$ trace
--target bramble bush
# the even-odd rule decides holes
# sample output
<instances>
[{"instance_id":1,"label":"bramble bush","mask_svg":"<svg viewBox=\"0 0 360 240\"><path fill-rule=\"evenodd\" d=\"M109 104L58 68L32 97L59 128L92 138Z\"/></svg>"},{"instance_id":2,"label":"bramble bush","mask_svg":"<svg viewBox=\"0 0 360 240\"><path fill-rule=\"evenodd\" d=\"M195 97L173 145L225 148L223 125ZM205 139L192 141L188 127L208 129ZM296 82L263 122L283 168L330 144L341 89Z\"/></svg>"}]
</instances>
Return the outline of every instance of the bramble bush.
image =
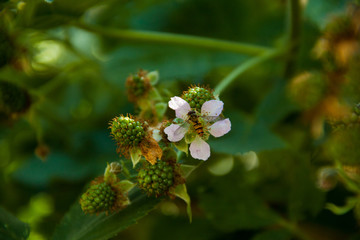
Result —
<instances>
[{"instance_id":1,"label":"bramble bush","mask_svg":"<svg viewBox=\"0 0 360 240\"><path fill-rule=\"evenodd\" d=\"M360 218L360 150L360 83L360 2L353 0L222 1L106 0L102 1L36 0L30 1L0 0L0 179L0 240L28 240L184 239L250 239L255 240L278 239L360 239L358 228Z\"/></svg>"}]
</instances>

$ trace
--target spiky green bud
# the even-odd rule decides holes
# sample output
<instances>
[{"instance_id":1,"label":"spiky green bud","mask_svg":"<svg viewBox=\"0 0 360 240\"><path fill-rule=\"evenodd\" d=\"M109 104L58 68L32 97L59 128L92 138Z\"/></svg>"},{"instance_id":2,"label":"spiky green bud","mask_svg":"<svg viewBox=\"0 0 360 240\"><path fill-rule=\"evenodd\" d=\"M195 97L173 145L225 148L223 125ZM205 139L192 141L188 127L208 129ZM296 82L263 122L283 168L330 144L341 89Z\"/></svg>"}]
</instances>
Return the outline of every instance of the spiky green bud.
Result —
<instances>
[{"instance_id":1,"label":"spiky green bud","mask_svg":"<svg viewBox=\"0 0 360 240\"><path fill-rule=\"evenodd\" d=\"M111 130L111 134L114 138L118 144L119 147L124 148L138 146L141 141L145 138L146 133L144 124L129 117L120 116L113 119L110 126Z\"/></svg>"},{"instance_id":2,"label":"spiky green bud","mask_svg":"<svg viewBox=\"0 0 360 240\"><path fill-rule=\"evenodd\" d=\"M153 165L149 164L150 163L145 163L144 168L141 169L138 174L138 183L139 187L145 191L149 195L161 196L166 194L171 186L173 186L175 181L175 170L174 166L168 162L163 161L159 161Z\"/></svg>"},{"instance_id":3,"label":"spiky green bud","mask_svg":"<svg viewBox=\"0 0 360 240\"><path fill-rule=\"evenodd\" d=\"M214 99L216 99L215 98L211 90L205 88L199 87L192 87L187 91L183 93L182 98L190 104L191 108L193 108L199 111L200 113L202 105L207 101Z\"/></svg>"},{"instance_id":4,"label":"spiky green bud","mask_svg":"<svg viewBox=\"0 0 360 240\"><path fill-rule=\"evenodd\" d=\"M100 183L98 183L90 186L90 187L81 197L80 202L82 210L86 213L92 214L97 213L104 212L108 212L112 210L114 205L116 201L116 191L108 184L104 182Z\"/></svg>"}]
</instances>

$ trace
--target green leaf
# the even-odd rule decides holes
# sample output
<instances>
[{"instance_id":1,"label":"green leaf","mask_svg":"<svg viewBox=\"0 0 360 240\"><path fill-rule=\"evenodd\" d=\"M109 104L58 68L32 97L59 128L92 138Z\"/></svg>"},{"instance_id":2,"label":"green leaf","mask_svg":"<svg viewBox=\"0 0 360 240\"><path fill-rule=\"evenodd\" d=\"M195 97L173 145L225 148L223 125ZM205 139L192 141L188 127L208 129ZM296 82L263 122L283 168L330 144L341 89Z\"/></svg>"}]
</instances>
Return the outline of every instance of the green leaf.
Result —
<instances>
[{"instance_id":1,"label":"green leaf","mask_svg":"<svg viewBox=\"0 0 360 240\"><path fill-rule=\"evenodd\" d=\"M334 204L330 203L327 203L325 207L326 208L333 212L333 213L338 215L342 215L350 211L351 210L358 204L359 200L360 199L353 197L349 197L351 198L348 198L345 205L343 206L338 206Z\"/></svg>"},{"instance_id":2,"label":"green leaf","mask_svg":"<svg viewBox=\"0 0 360 240\"><path fill-rule=\"evenodd\" d=\"M251 186L247 182L244 178L244 173L240 162L234 160L234 167L231 172L223 176L207 176L200 189L199 196L200 205L205 212L207 217L213 224L217 228L223 231L233 231L239 229L254 229L261 228L268 225L275 224L278 220L278 215L268 207L263 199L255 193Z\"/></svg>"},{"instance_id":3,"label":"green leaf","mask_svg":"<svg viewBox=\"0 0 360 240\"><path fill-rule=\"evenodd\" d=\"M185 202L187 205L187 212L189 219L190 222L192 222L192 214L191 205L191 201L190 197L187 192L186 184L179 184L181 185L177 185L173 193L178 197L185 201Z\"/></svg>"},{"instance_id":4,"label":"green leaf","mask_svg":"<svg viewBox=\"0 0 360 240\"><path fill-rule=\"evenodd\" d=\"M194 170L198 167L197 166L184 164L181 164L180 167L182 175L185 178L187 178L193 171Z\"/></svg>"},{"instance_id":5,"label":"green leaf","mask_svg":"<svg viewBox=\"0 0 360 240\"><path fill-rule=\"evenodd\" d=\"M2 208L0 206L0 239L3 240L24 240L28 238L30 232L30 228L28 224L24 223L19 220L14 216Z\"/></svg>"},{"instance_id":6,"label":"green leaf","mask_svg":"<svg viewBox=\"0 0 360 240\"><path fill-rule=\"evenodd\" d=\"M71 239L72 240L106 240L116 235L121 231L134 224L141 218L148 214L157 204L160 200L156 198L149 198L142 194L138 191L134 191L130 196L131 204L121 211L117 213L108 215L108 216L103 213L97 216L93 215L86 215L83 213L79 204L75 203L66 215L56 230L52 239L57 240Z\"/></svg>"},{"instance_id":7,"label":"green leaf","mask_svg":"<svg viewBox=\"0 0 360 240\"><path fill-rule=\"evenodd\" d=\"M119 182L115 185L119 187L120 190L121 188L121 192L125 192L126 193L130 191L136 184L128 180L123 180Z\"/></svg>"},{"instance_id":8,"label":"green leaf","mask_svg":"<svg viewBox=\"0 0 360 240\"><path fill-rule=\"evenodd\" d=\"M130 151L130 155L133 165L134 168L136 165L140 160L142 155L141 150L142 149L138 148L134 147L135 148L131 148Z\"/></svg>"},{"instance_id":9,"label":"green leaf","mask_svg":"<svg viewBox=\"0 0 360 240\"><path fill-rule=\"evenodd\" d=\"M187 154L188 154L188 145L185 140L185 138L180 141L179 142L175 142L174 145L177 149Z\"/></svg>"},{"instance_id":10,"label":"green leaf","mask_svg":"<svg viewBox=\"0 0 360 240\"><path fill-rule=\"evenodd\" d=\"M167 109L167 104L165 103L161 103L163 102L155 104L155 107L157 115L159 119L162 119Z\"/></svg>"},{"instance_id":11,"label":"green leaf","mask_svg":"<svg viewBox=\"0 0 360 240\"><path fill-rule=\"evenodd\" d=\"M151 71L153 72L149 72L147 75L147 76L149 79L152 86L156 85L159 80L159 72L157 71Z\"/></svg>"}]
</instances>

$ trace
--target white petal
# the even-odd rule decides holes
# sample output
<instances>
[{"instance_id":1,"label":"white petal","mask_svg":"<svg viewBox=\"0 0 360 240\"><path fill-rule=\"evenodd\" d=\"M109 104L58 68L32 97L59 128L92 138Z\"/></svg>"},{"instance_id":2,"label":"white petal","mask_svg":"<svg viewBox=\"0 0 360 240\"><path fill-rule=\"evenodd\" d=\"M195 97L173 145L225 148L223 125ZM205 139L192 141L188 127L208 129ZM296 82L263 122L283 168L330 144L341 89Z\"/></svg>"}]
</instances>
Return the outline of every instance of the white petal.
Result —
<instances>
[{"instance_id":1,"label":"white petal","mask_svg":"<svg viewBox=\"0 0 360 240\"><path fill-rule=\"evenodd\" d=\"M201 114L204 116L216 116L216 117L220 115L223 109L224 102L217 100L211 100L206 102L202 105L201 112Z\"/></svg>"},{"instance_id":2,"label":"white petal","mask_svg":"<svg viewBox=\"0 0 360 240\"><path fill-rule=\"evenodd\" d=\"M191 109L191 108L188 102L181 98L176 96L177 97L172 97L168 104L171 109L175 110L176 114L176 117L180 118L185 119L187 114Z\"/></svg>"},{"instance_id":3,"label":"white petal","mask_svg":"<svg viewBox=\"0 0 360 240\"><path fill-rule=\"evenodd\" d=\"M221 120L216 122L209 127L209 133L215 137L220 137L224 135L230 131L231 129L231 123L229 119L227 118L228 119Z\"/></svg>"},{"instance_id":4,"label":"white petal","mask_svg":"<svg viewBox=\"0 0 360 240\"><path fill-rule=\"evenodd\" d=\"M209 144L208 144L198 136L197 136L195 140L190 144L190 152L192 157L196 159L205 160L207 160L210 156L210 148Z\"/></svg>"},{"instance_id":5,"label":"white petal","mask_svg":"<svg viewBox=\"0 0 360 240\"><path fill-rule=\"evenodd\" d=\"M167 135L168 136L168 140L172 142L177 142L181 140L184 136L187 131L187 129L177 124L171 124L170 126L164 129L164 131Z\"/></svg>"}]
</instances>

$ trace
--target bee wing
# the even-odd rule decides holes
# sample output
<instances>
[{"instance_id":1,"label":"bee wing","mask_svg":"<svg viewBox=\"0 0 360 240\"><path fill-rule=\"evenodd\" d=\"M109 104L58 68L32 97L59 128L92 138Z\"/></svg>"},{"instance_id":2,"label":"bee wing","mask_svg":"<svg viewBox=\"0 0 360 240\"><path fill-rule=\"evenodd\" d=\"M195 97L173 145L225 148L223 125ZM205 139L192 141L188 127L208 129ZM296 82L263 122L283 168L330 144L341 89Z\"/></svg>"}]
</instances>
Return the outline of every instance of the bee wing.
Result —
<instances>
[{"instance_id":1,"label":"bee wing","mask_svg":"<svg viewBox=\"0 0 360 240\"><path fill-rule=\"evenodd\" d=\"M187 131L189 127L189 124L185 122L184 123L180 125L178 129L174 132L174 135L185 134Z\"/></svg>"}]
</instances>

